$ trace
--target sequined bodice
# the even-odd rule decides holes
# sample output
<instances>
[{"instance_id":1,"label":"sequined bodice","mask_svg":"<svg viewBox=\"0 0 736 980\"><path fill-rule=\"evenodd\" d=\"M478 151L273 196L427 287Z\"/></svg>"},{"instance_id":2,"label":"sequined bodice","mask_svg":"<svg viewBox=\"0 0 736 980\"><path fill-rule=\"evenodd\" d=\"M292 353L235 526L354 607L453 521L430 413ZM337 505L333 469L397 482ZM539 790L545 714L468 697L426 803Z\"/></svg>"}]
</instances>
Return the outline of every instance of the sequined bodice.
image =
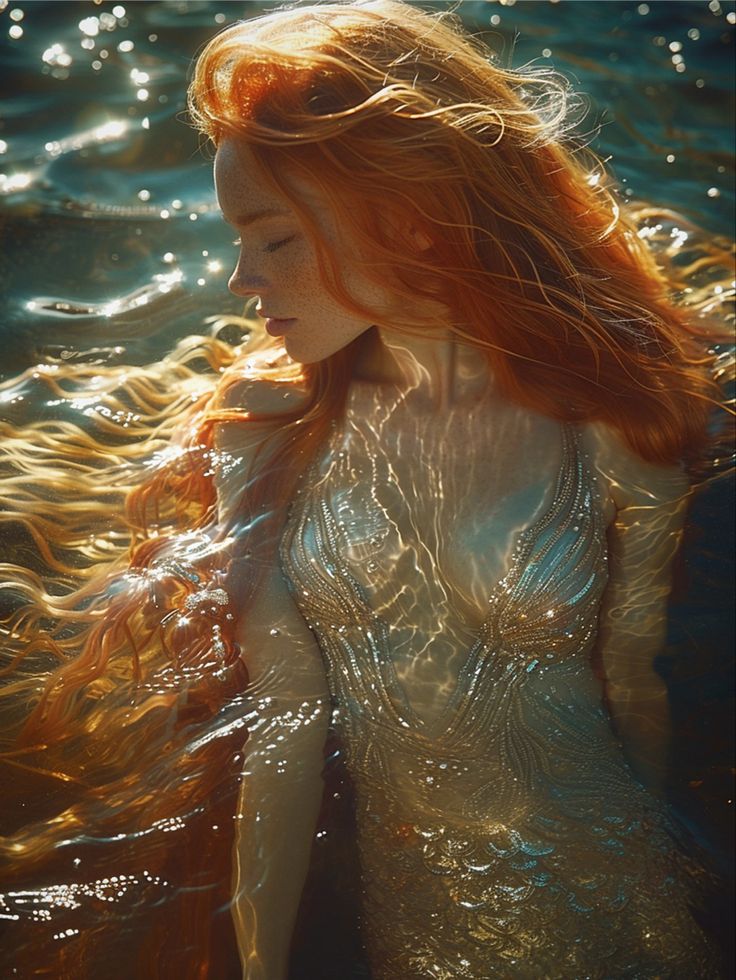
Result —
<instances>
[{"instance_id":1,"label":"sequined bodice","mask_svg":"<svg viewBox=\"0 0 736 980\"><path fill-rule=\"evenodd\" d=\"M590 663L607 571L605 524L596 485L574 426L560 425L561 461L550 503L514 536L505 570L488 596L485 615L467 644L434 644L433 649L446 650L455 669L437 673L443 680L433 713L418 712L399 670L403 658L430 649L425 636L388 617L395 595L404 589L431 601L411 579L423 566L415 543L411 562L400 563L405 542L387 517L393 473L388 443L355 422L337 429L325 451L307 473L285 529L280 555L297 604L319 642L348 765L356 788L358 829L365 880L366 928L377 977L408 978L562 977L653 976L671 954L650 939L652 972L626 972L627 965L650 962L641 950L643 919L632 921L620 913L635 888L643 902L659 902L641 876L673 860L662 811L631 775L601 703L601 690ZM687 912L674 887L667 915L683 924ZM614 975L591 966L608 955L623 971ZM408 581L395 580L403 567ZM641 816L651 820L646 835Z\"/></svg>"},{"instance_id":2,"label":"sequined bodice","mask_svg":"<svg viewBox=\"0 0 736 980\"><path fill-rule=\"evenodd\" d=\"M599 602L605 583L605 530L575 429L563 426L562 464L552 504L534 524L520 533L508 569L488 598L488 610L474 641L462 655L459 672L445 704L431 725L417 716L397 676L392 656L391 625L372 608L368 588L363 582L377 566L376 555L386 536L380 513L370 513L371 488L364 487L365 505L359 514L346 502L345 486L352 488L351 481L342 482L351 461L337 454L309 472L283 542L282 557L302 613L317 636L324 653L333 697L347 729L379 726L383 738L405 747L407 738L453 755L463 748L474 757L485 753L498 719L500 685L532 686L544 699L554 687L554 676L581 672L594 640ZM362 528L358 541L371 537L362 555L347 521Z\"/></svg>"}]
</instances>

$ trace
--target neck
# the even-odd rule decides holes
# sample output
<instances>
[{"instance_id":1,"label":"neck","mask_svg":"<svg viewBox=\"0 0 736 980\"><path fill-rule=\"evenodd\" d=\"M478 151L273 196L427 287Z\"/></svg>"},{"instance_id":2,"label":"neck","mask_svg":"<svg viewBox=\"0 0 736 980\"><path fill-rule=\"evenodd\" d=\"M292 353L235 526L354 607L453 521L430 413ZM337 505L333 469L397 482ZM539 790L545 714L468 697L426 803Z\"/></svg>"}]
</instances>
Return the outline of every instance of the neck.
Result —
<instances>
[{"instance_id":1,"label":"neck","mask_svg":"<svg viewBox=\"0 0 736 980\"><path fill-rule=\"evenodd\" d=\"M374 328L361 350L356 366L355 379L365 383L393 385L410 396L427 401L436 409L448 408L475 396L486 387L490 379L490 368L482 351L459 340L449 329L435 332L431 337L418 337L382 328Z\"/></svg>"}]
</instances>

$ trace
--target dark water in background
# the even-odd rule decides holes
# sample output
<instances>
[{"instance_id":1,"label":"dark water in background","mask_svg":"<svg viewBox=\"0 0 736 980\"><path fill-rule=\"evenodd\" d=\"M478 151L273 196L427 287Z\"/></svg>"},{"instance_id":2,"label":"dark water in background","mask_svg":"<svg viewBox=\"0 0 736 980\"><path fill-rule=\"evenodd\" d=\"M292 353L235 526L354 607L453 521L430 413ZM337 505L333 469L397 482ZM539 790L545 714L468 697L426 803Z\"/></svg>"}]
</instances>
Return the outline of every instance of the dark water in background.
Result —
<instances>
[{"instance_id":1,"label":"dark water in background","mask_svg":"<svg viewBox=\"0 0 736 980\"><path fill-rule=\"evenodd\" d=\"M218 27L278 5L269 3L205 2L0 2L0 290L0 369L6 378L37 362L54 358L143 363L166 350L180 337L203 330L206 317L241 310L242 303L226 292L226 278L236 254L215 207L209 161L198 151L198 139L182 120L186 79L193 54ZM487 31L491 46L510 51L517 33L512 63L551 62L590 96L591 110L583 129L603 128L594 143L631 197L674 208L712 233L733 233L733 2L610 2L530 0L526 2L467 2L456 5L469 27ZM732 820L733 621L731 616L733 508L729 488L722 482L700 497L693 509L667 647L660 666L671 682L676 738L672 797L677 807L725 863ZM33 419L46 412L44 405L18 402L25 392L11 389L4 398Z\"/></svg>"},{"instance_id":2,"label":"dark water in background","mask_svg":"<svg viewBox=\"0 0 736 980\"><path fill-rule=\"evenodd\" d=\"M182 121L186 78L193 54L220 25L278 6L272 3L206 2L7 2L0 0L0 181L3 313L0 324L3 352L1 368L7 375L25 367L50 347L126 346L111 357L143 359L200 326L203 315L240 309L225 291L226 272L236 254L215 209L209 163L198 151L198 138ZM513 65L535 60L564 69L592 99L586 130L604 123L597 146L632 195L677 208L712 231L731 233L733 220L732 93L734 2L540 2L511 3L464 2L458 6L469 27L487 30L493 46L508 51L518 30Z\"/></svg>"}]
</instances>

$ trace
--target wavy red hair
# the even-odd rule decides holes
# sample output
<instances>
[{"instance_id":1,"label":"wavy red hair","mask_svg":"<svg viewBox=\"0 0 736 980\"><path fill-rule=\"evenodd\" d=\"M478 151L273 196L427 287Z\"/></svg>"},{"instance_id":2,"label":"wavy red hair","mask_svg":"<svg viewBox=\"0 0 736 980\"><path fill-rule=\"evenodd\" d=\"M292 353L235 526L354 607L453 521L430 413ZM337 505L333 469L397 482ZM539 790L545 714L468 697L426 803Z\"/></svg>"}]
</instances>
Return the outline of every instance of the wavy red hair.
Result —
<instances>
[{"instance_id":1,"label":"wavy red hair","mask_svg":"<svg viewBox=\"0 0 736 980\"><path fill-rule=\"evenodd\" d=\"M426 334L449 323L416 316L385 324L351 294L339 257L323 240L297 185L308 179L371 258L364 271L383 284L387 270L407 311L418 297L443 303L457 339L480 349L507 397L554 418L607 423L640 457L663 464L696 460L706 449L709 412L722 398L707 345L723 337L718 320L704 315L713 295L683 291L694 268L676 269L639 234L640 213L621 201L602 164L573 133L581 112L564 79L549 69L503 68L449 16L433 16L398 0L368 2L297 7L235 25L215 37L199 56L189 92L192 121L215 144L232 135L251 148L265 176L298 212L317 249L325 285L345 306L385 327ZM273 544L300 475L340 415L363 339L321 363L300 368L267 341L235 352L217 339L198 342L148 370L108 372L111 401L136 407L142 420L128 442L100 427L92 435L42 422L6 431L8 465L29 488L19 503L10 493L5 517L30 532L40 555L38 570L6 567L21 607L9 618L6 702L31 706L20 741L3 755L4 764L75 788L71 802L6 837L2 847L14 866L33 866L90 824L114 831L146 828L175 814L194 814L214 796L232 801L232 754L243 738L236 721L245 679L229 607L212 604L189 616L198 595L220 588L234 546L217 522L215 428L232 423L269 424L270 435L252 466L243 516L269 514L258 530ZM245 412L230 396L244 379L300 387L305 394L296 407L267 418ZM432 245L421 253L401 246L395 228L407 222L420 229ZM74 468L75 481L63 481L45 463L56 452ZM714 246L696 265L724 265L725 252ZM65 373L83 386L85 371L68 366L49 384L60 384ZM204 380L191 364L204 356L213 372ZM94 528L104 514L109 533L102 543ZM189 976L205 976L207 966L188 964ZM196 552L196 574L179 572ZM205 726L215 726L217 737L199 738ZM202 921L202 909L194 903L190 921Z\"/></svg>"}]
</instances>

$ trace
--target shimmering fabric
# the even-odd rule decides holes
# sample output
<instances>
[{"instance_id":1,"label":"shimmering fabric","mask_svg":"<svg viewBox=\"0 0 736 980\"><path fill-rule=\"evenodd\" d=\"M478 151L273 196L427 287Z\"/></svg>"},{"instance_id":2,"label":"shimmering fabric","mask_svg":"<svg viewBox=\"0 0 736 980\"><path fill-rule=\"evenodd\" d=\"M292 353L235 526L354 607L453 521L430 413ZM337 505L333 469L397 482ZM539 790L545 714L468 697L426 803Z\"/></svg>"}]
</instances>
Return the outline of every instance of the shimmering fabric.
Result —
<instances>
[{"instance_id":1,"label":"shimmering fabric","mask_svg":"<svg viewBox=\"0 0 736 980\"><path fill-rule=\"evenodd\" d=\"M392 479L387 455L346 426L337 429L326 453L312 468L293 507L282 543L282 562L302 614L319 641L350 772L356 788L366 942L376 978L601 978L706 977L716 974L704 939L688 911L689 871L674 841L664 808L633 778L611 728L589 660L607 573L605 528L595 482L573 427L561 426L562 461L552 503L518 536L508 569L489 597L486 617L459 663L454 684L434 716L415 710L396 669L395 625L375 611L388 583L381 579L381 551L393 547L380 492ZM381 588L371 589L371 572Z\"/></svg>"}]
</instances>

